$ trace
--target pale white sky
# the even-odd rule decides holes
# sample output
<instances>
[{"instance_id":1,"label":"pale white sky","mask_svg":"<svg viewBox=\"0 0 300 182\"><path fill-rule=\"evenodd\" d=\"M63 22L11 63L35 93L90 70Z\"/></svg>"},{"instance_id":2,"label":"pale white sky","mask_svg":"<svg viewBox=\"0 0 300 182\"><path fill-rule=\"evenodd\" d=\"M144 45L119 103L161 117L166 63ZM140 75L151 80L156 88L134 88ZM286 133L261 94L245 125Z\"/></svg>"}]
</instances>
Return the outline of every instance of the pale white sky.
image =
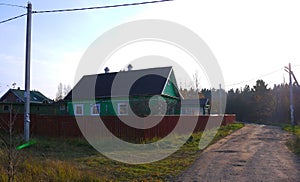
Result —
<instances>
[{"instance_id":1,"label":"pale white sky","mask_svg":"<svg viewBox=\"0 0 300 182\"><path fill-rule=\"evenodd\" d=\"M282 83L284 75L287 82L288 77L282 68L291 62L296 76L300 80L300 67L295 65L300 65L300 10L300 2L295 0L253 0L249 1L241 0L212 0L208 1L200 0L176 0L171 2L132 7L57 14L34 14L33 19L32 42L32 74L31 88L40 91L50 98L54 98L58 83L73 85L74 75L78 63L81 57L90 44L105 32L114 27L132 20L137 20L146 18L163 19L182 24L196 33L207 43L221 66L225 81L226 89L244 87L245 83L254 86L256 79L263 78L271 87L275 83ZM0 25L0 96L8 89L12 83L16 82L19 87L24 88L24 63L25 17ZM125 1L80 1L64 2L47 0L43 2L32 0L34 10L96 6L124 3ZM23 13L27 10L0 6L0 21ZM26 1L7 1L2 2L14 4L26 5ZM279 71L264 77L259 77L277 70ZM206 81L202 74L200 81ZM130 0L126 2L142 2ZM120 62L118 66L125 63ZM241 84L230 85L241 82Z\"/></svg>"},{"instance_id":2,"label":"pale white sky","mask_svg":"<svg viewBox=\"0 0 300 182\"><path fill-rule=\"evenodd\" d=\"M298 23L300 19L300 1L265 0L261 1L257 0L251 1L235 0L221 1L223 0L201 1L184 1L182 0L175 3L168 4L168 8L162 7L150 10L144 13L145 17L155 17L174 21L186 26L195 32L206 42L213 52L217 59L223 71L225 82L228 90L233 83L244 82L233 86L238 87L242 87L246 84L252 85L255 84L256 78L261 78L267 81L272 87L274 83L279 83L283 82L283 74L288 79L287 75L281 69L290 62L294 65L300 65L300 24ZM299 67L295 67L295 74L300 76ZM279 70L268 76L262 77L260 76ZM248 82L243 81L252 80Z\"/></svg>"}]
</instances>

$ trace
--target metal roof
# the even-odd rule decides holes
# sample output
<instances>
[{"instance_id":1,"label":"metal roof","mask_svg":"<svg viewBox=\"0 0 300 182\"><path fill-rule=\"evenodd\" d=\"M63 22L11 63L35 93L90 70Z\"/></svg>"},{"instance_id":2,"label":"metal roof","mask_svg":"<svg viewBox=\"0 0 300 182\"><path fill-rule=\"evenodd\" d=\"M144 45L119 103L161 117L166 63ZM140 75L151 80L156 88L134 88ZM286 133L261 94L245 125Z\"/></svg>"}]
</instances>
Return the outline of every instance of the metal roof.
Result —
<instances>
[{"instance_id":1,"label":"metal roof","mask_svg":"<svg viewBox=\"0 0 300 182\"><path fill-rule=\"evenodd\" d=\"M64 100L70 100L75 96L75 100L79 100L103 98L113 97L132 96L160 95L162 95L166 84L172 71L172 67L158 67L160 68L155 68L136 70L115 72L111 73L98 74L90 75L83 76L79 82L75 86L71 92L70 91Z\"/></svg>"}]
</instances>

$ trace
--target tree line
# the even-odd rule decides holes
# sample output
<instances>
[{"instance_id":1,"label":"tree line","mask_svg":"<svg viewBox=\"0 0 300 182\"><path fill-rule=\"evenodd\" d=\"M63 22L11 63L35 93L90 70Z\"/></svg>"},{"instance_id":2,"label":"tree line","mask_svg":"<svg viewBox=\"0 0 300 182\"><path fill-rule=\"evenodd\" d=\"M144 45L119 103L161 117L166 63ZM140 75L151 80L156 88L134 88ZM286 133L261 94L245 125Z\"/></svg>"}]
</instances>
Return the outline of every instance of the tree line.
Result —
<instances>
[{"instance_id":1,"label":"tree line","mask_svg":"<svg viewBox=\"0 0 300 182\"><path fill-rule=\"evenodd\" d=\"M290 103L289 96L290 87L288 84L284 84L274 85L273 88L268 88L268 84L267 84L262 80L257 80L255 85L251 87L249 85L245 85L244 88L238 89L231 89L226 92L224 90L214 89L211 90L207 89L202 89L198 95L200 99L202 97L211 98L211 92L217 92L218 95L220 92L227 95L226 109L224 113L231 114L236 114L237 121L254 122L262 122L266 123L270 122L277 123L290 123ZM295 122L300 124L300 87L293 85L293 93L294 110ZM189 98L189 95L195 95L196 89L191 88L189 89L181 89L180 90L184 98ZM211 103L214 104L219 104L217 103Z\"/></svg>"}]
</instances>

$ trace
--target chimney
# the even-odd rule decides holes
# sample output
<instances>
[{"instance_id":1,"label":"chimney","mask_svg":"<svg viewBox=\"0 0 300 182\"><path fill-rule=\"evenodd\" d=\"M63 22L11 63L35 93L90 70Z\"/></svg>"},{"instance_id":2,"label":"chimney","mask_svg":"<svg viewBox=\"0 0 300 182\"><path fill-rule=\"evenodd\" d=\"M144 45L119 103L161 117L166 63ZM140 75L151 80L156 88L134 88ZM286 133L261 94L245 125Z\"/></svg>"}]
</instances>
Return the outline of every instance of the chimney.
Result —
<instances>
[{"instance_id":1,"label":"chimney","mask_svg":"<svg viewBox=\"0 0 300 182\"><path fill-rule=\"evenodd\" d=\"M129 72L130 71L131 71L133 67L130 63L127 67Z\"/></svg>"},{"instance_id":2,"label":"chimney","mask_svg":"<svg viewBox=\"0 0 300 182\"><path fill-rule=\"evenodd\" d=\"M105 73L109 73L109 68L107 67L104 69Z\"/></svg>"}]
</instances>

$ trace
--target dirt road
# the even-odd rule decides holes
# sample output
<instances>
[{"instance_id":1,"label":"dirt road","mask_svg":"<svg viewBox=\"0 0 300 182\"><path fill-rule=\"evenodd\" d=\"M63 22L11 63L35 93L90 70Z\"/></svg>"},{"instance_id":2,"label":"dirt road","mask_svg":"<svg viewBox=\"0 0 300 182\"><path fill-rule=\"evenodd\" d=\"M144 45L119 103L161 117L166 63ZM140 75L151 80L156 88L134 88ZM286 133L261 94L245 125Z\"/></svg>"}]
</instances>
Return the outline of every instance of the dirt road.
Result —
<instances>
[{"instance_id":1,"label":"dirt road","mask_svg":"<svg viewBox=\"0 0 300 182\"><path fill-rule=\"evenodd\" d=\"M261 125L247 124L246 126L231 135L226 137L215 144L206 149L190 168L178 176L174 181L254 181L300 181L300 158L291 153L285 145L286 140L291 136L277 127Z\"/></svg>"}]
</instances>

